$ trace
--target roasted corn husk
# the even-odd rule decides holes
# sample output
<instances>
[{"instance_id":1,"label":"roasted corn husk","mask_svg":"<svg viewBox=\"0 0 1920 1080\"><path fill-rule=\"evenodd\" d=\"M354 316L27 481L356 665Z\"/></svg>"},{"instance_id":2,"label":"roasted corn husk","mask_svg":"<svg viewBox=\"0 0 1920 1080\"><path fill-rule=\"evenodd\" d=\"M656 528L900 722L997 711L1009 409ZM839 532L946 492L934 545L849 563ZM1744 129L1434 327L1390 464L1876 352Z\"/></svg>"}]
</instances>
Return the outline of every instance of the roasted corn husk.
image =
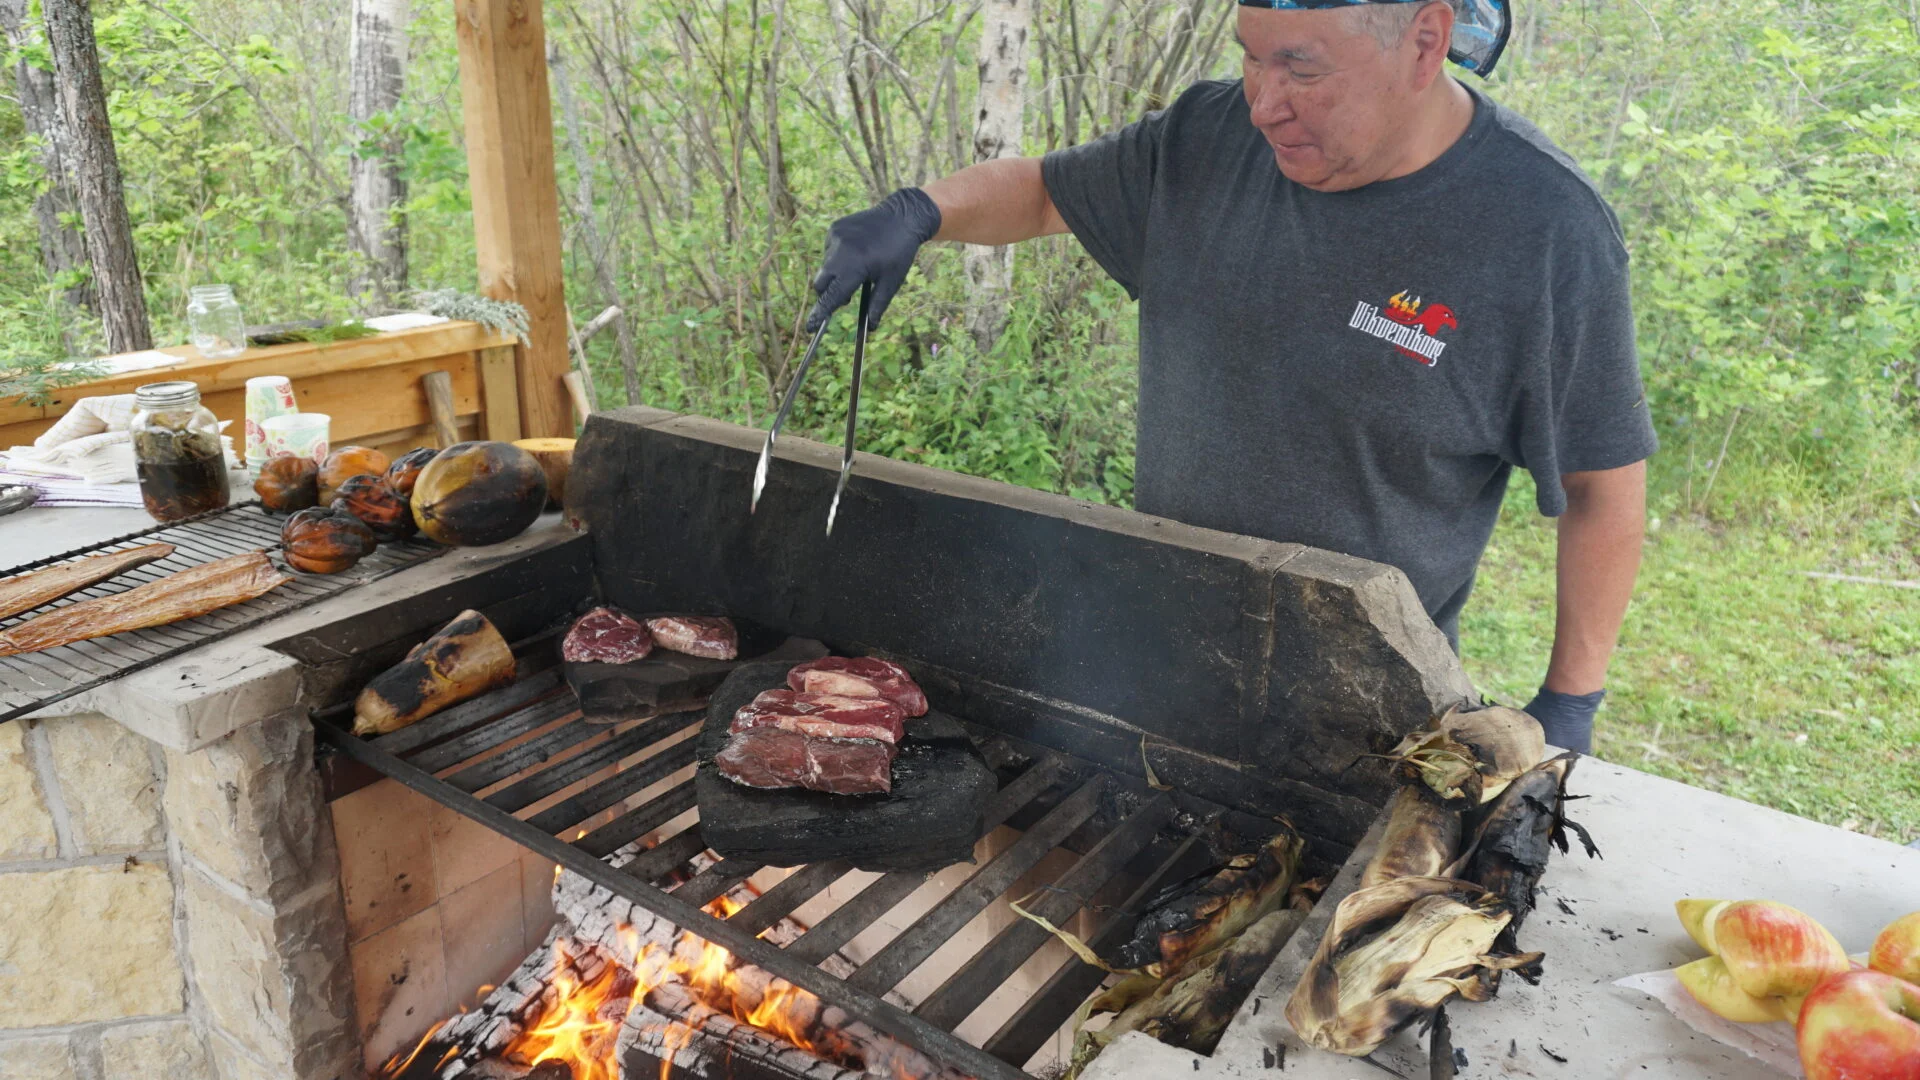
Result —
<instances>
[{"instance_id":1,"label":"roasted corn husk","mask_svg":"<svg viewBox=\"0 0 1920 1080\"><path fill-rule=\"evenodd\" d=\"M1568 828L1578 833L1589 856L1599 854L1587 832L1564 817L1565 785L1578 755L1570 753L1548 760L1518 777L1486 811L1467 850L1449 869L1450 873L1481 886L1502 899L1514 916L1500 939L1504 948L1516 948L1516 933L1533 908L1535 888L1545 870L1553 847L1569 851Z\"/></svg>"},{"instance_id":2,"label":"roasted corn husk","mask_svg":"<svg viewBox=\"0 0 1920 1080\"><path fill-rule=\"evenodd\" d=\"M1403 878L1354 892L1341 901L1314 957L1289 1000L1285 1015L1296 1033L1312 1047L1352 1056L1368 1056L1397 1031L1456 997L1483 1002L1495 993L1501 971L1537 965L1541 954L1505 955L1494 951L1494 942L1511 916L1501 898L1460 880L1436 877Z\"/></svg>"},{"instance_id":3,"label":"roasted corn husk","mask_svg":"<svg viewBox=\"0 0 1920 1080\"><path fill-rule=\"evenodd\" d=\"M1364 889L1402 877L1439 876L1458 855L1462 832L1461 812L1444 807L1423 785L1415 784L1401 787L1391 805L1387 823L1378 848L1364 870L1358 887Z\"/></svg>"},{"instance_id":4,"label":"roasted corn husk","mask_svg":"<svg viewBox=\"0 0 1920 1080\"><path fill-rule=\"evenodd\" d=\"M1139 969L1157 978L1177 972L1191 957L1204 954L1243 931L1249 925L1282 906L1298 872L1305 845L1300 835L1284 829L1258 851L1237 856L1208 877L1187 883L1157 897L1138 921L1130 938L1105 958L1113 968Z\"/></svg>"},{"instance_id":5,"label":"roasted corn husk","mask_svg":"<svg viewBox=\"0 0 1920 1080\"><path fill-rule=\"evenodd\" d=\"M1522 710L1493 706L1469 710L1456 705L1423 729L1409 734L1386 757L1396 763L1395 775L1402 783L1424 785L1449 808L1465 809L1493 800L1515 779L1539 762L1545 752L1545 737L1539 723Z\"/></svg>"}]
</instances>

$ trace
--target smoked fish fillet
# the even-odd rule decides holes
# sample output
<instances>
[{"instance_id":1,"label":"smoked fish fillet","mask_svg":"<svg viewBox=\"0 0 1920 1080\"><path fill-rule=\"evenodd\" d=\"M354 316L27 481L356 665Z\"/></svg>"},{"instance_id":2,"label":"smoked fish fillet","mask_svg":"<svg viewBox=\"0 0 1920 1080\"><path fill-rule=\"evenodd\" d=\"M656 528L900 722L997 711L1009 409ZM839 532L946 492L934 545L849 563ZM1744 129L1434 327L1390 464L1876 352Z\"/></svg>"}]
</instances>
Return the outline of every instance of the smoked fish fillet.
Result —
<instances>
[{"instance_id":1,"label":"smoked fish fillet","mask_svg":"<svg viewBox=\"0 0 1920 1080\"><path fill-rule=\"evenodd\" d=\"M140 566L169 556L176 550L172 544L155 543L120 551L93 555L0 580L0 619L9 618Z\"/></svg>"},{"instance_id":2,"label":"smoked fish fillet","mask_svg":"<svg viewBox=\"0 0 1920 1080\"><path fill-rule=\"evenodd\" d=\"M262 550L208 562L115 595L87 600L35 617L0 633L0 657L36 651L118 633L170 624L255 598L293 579L277 570Z\"/></svg>"}]
</instances>

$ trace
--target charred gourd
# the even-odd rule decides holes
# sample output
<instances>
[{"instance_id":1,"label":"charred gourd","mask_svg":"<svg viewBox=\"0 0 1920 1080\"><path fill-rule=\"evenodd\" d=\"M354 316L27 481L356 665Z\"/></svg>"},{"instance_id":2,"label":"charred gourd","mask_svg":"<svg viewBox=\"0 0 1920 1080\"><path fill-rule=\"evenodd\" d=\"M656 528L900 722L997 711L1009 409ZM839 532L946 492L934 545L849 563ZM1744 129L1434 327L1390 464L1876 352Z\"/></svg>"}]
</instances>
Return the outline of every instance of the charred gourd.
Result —
<instances>
[{"instance_id":1,"label":"charred gourd","mask_svg":"<svg viewBox=\"0 0 1920 1080\"><path fill-rule=\"evenodd\" d=\"M507 642L483 614L468 609L412 650L401 663L375 677L356 699L354 734L364 737L395 731L447 707L513 681L516 663Z\"/></svg>"},{"instance_id":2,"label":"charred gourd","mask_svg":"<svg viewBox=\"0 0 1920 1080\"><path fill-rule=\"evenodd\" d=\"M382 477L364 474L349 479L341 485L331 505L358 518L372 530L377 540L385 543L411 537L416 530L408 500L394 492Z\"/></svg>"},{"instance_id":3,"label":"charred gourd","mask_svg":"<svg viewBox=\"0 0 1920 1080\"><path fill-rule=\"evenodd\" d=\"M307 456L283 455L267 460L254 483L254 489L264 508L272 512L289 514L318 505L318 466Z\"/></svg>"},{"instance_id":4,"label":"charred gourd","mask_svg":"<svg viewBox=\"0 0 1920 1080\"><path fill-rule=\"evenodd\" d=\"M304 573L327 574L344 571L376 549L376 538L366 524L350 513L330 507L311 507L294 513L283 525L281 534L286 560L291 567Z\"/></svg>"},{"instance_id":5,"label":"charred gourd","mask_svg":"<svg viewBox=\"0 0 1920 1080\"><path fill-rule=\"evenodd\" d=\"M320 467L318 479L318 500L320 505L330 505L337 494L339 487L353 477L364 474L379 476L389 468L391 460L382 452L364 447L350 445L333 450Z\"/></svg>"},{"instance_id":6,"label":"charred gourd","mask_svg":"<svg viewBox=\"0 0 1920 1080\"><path fill-rule=\"evenodd\" d=\"M1283 830L1257 851L1236 856L1212 873L1169 886L1151 899L1128 940L1106 958L1114 967L1141 969L1157 977L1179 970L1190 957L1206 953L1282 905L1300 867L1305 841L1289 830Z\"/></svg>"},{"instance_id":7,"label":"charred gourd","mask_svg":"<svg viewBox=\"0 0 1920 1080\"><path fill-rule=\"evenodd\" d=\"M410 499L419 474L438 453L438 449L421 447L414 449L395 460L386 472L384 478L391 489L401 497Z\"/></svg>"},{"instance_id":8,"label":"charred gourd","mask_svg":"<svg viewBox=\"0 0 1920 1080\"><path fill-rule=\"evenodd\" d=\"M546 474L532 455L506 441L463 442L443 450L421 471L413 490L411 502L413 516L421 531L434 541L455 546L483 546L503 542L526 530L544 509L547 498Z\"/></svg>"}]
</instances>

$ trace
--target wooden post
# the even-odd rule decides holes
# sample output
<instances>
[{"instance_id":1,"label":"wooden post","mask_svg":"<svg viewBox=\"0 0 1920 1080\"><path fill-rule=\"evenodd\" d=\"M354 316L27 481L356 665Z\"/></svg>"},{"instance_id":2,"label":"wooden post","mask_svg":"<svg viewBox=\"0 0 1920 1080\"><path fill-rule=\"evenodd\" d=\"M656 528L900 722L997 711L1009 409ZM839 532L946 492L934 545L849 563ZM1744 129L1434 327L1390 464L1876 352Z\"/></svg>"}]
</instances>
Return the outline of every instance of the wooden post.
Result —
<instances>
[{"instance_id":1,"label":"wooden post","mask_svg":"<svg viewBox=\"0 0 1920 1080\"><path fill-rule=\"evenodd\" d=\"M569 368L560 225L541 0L455 0L462 89L480 289L487 296L520 302L529 312L530 345L519 349L516 375L522 432L529 436L571 436L568 396L561 380Z\"/></svg>"}]
</instances>

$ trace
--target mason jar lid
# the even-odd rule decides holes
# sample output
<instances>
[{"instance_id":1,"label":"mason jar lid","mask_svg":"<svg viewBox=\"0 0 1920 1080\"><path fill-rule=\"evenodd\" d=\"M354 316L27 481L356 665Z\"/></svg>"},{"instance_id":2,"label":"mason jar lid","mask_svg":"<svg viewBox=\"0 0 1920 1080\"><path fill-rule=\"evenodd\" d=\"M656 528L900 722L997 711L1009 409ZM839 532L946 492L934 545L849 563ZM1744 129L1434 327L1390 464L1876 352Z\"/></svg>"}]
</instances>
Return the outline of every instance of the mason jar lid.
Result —
<instances>
[{"instance_id":1,"label":"mason jar lid","mask_svg":"<svg viewBox=\"0 0 1920 1080\"><path fill-rule=\"evenodd\" d=\"M175 380L141 385L135 390L135 406L143 410L158 410L177 409L198 406L200 399L199 387L193 381Z\"/></svg>"}]
</instances>

